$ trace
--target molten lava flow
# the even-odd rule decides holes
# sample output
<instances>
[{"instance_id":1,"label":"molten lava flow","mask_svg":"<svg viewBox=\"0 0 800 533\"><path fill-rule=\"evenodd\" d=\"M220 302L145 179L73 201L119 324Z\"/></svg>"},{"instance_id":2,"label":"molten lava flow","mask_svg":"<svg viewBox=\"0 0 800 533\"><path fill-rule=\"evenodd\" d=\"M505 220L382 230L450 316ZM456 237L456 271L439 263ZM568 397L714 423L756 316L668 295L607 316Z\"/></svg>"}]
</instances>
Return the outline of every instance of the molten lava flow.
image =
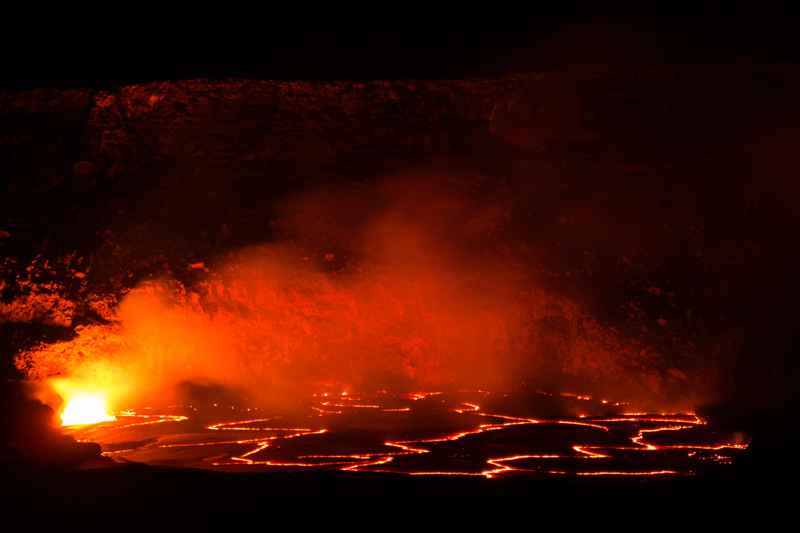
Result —
<instances>
[{"instance_id":1,"label":"molten lava flow","mask_svg":"<svg viewBox=\"0 0 800 533\"><path fill-rule=\"evenodd\" d=\"M133 411L119 411L119 423L73 430L77 437L102 442L107 456L186 461L187 466L241 470L245 468L334 469L355 472L380 472L411 475L495 477L519 474L539 476L558 475L616 477L691 475L714 464L728 464L750 445L745 437L735 434L722 438L718 432L702 429L709 423L693 413L624 413L602 416L584 415L540 418L530 417L516 406L509 413L503 406L506 396L483 392L448 394L379 392L379 395L335 394L335 403L329 394L316 394L306 413L287 415L271 413L253 419L250 408L239 412L231 405L231 418L205 422L199 432L192 414L138 414ZM134 438L138 427L162 424L158 439L152 440L152 429ZM605 411L601 400L583 400L575 396L574 401L595 409ZM375 421L375 431L364 431L366 421ZM487 400L492 407L485 411L480 398ZM350 428L354 422L359 427L357 436ZM435 421L440 420L446 424L438 430ZM503 454L486 453L498 449Z\"/></svg>"},{"instance_id":2,"label":"molten lava flow","mask_svg":"<svg viewBox=\"0 0 800 533\"><path fill-rule=\"evenodd\" d=\"M68 399L61 414L62 426L82 425L93 424L103 422L113 421L117 418L110 414L108 409L105 394L97 392L95 393L78 393Z\"/></svg>"}]
</instances>

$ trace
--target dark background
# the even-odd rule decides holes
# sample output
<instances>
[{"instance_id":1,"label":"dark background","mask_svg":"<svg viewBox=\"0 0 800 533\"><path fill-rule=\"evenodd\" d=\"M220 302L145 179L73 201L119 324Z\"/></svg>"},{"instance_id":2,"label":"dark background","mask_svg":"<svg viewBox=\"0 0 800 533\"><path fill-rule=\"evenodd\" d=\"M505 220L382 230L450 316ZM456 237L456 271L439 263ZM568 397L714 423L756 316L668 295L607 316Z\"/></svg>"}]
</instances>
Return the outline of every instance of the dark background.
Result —
<instances>
[{"instance_id":1,"label":"dark background","mask_svg":"<svg viewBox=\"0 0 800 533\"><path fill-rule=\"evenodd\" d=\"M0 89L9 91L47 87L104 89L148 81L211 78L338 80L469 78L527 72L565 72L588 65L614 72L633 66L708 65L740 66L743 71L768 64L786 64L789 73L800 58L800 33L788 11L776 8L734 8L714 2L679 14L570 6L550 7L487 4L475 7L462 4L440 13L409 5L374 5L371 11L321 13L310 3L294 13L276 12L274 7L196 6L185 13L169 13L139 5L97 7L95 12L63 16L42 5L32 14L5 13L0 34ZM673 202L665 211L677 217L686 198L701 197L702 212L717 242L730 244L719 256L742 250L741 242L758 243L764 248L733 268L720 262L699 279L681 256L669 258L636 283L640 289L656 281L671 280L678 287L714 288L708 302L730 295L722 307L745 338L743 355L730 362L729 405L718 406L721 424L727 415L756 438L752 456L742 470L731 471L730 477L692 486L698 497L722 486L730 492L784 475L797 439L798 344L796 303L800 290L795 279L798 252L793 236L798 211L793 201L797 114L785 114L793 98L786 88L773 89L768 80L758 85L762 92L746 93L760 111L779 95L763 129L743 135L729 154L718 148L713 160L698 165L704 155L684 146L678 156L660 150L642 164L673 169L645 183L634 175L616 183L617 190L636 198L662 197L657 191L670 191L662 204ZM93 194L63 192L69 183L46 193L4 195L2 205L16 208L23 223L47 233L75 235L75 244L52 238L50 247L94 248L96 224L90 213L101 212L118 199L130 199L154 184L134 179L101 186ZM707 91L709 74L676 84L686 92L675 101L687 103L685 115L698 115L726 89ZM65 332L7 323L0 334L0 347L9 353L33 340L54 340ZM615 153L605 143L586 148L575 173L578 184L584 170L616 166L625 150ZM761 161L770 161L775 181L766 181L742 164L750 146L763 151ZM743 215L738 208L748 201L736 195L752 182L763 197L775 197ZM707 123L738 113L735 96L707 116ZM39 236L20 243L21 252L9 244L2 253L28 257L39 245ZM80 146L65 147L64 173L72 172L72 164L84 155ZM686 130L700 138L705 131L688 122L677 125L673 140ZM611 189L607 182L586 180L586 190L600 194ZM661 222L650 208L658 202L643 203L649 229ZM574 147L559 147L551 152L553 162L563 161ZM30 129L45 132L61 119L51 117ZM8 358L3 359L3 378L15 375ZM657 494L667 496L684 489L665 485ZM212 184L220 181L213 175L201 178ZM712 302L707 315L720 311ZM705 100L694 100L695 87ZM37 486L27 500L35 503ZM162 479L178 479L175 474L163 474ZM181 480L177 492L192 482ZM145 470L144 477L155 479L157 475ZM458 485L465 494L474 487ZM765 139L759 148L752 140ZM549 485L535 489L544 494Z\"/></svg>"},{"instance_id":2,"label":"dark background","mask_svg":"<svg viewBox=\"0 0 800 533\"><path fill-rule=\"evenodd\" d=\"M337 79L458 78L501 74L509 71L557 69L584 63L708 63L797 61L800 42L792 15L777 2L767 7L739 7L708 1L690 9L634 9L619 7L592 7L560 2L550 5L489 4L477 6L375 6L371 9L326 11L314 6L230 6L186 11L121 9L117 12L58 13L47 10L25 13L6 12L1 40L3 52L2 85L6 87L81 86L99 87L162 79L249 77L263 79Z\"/></svg>"}]
</instances>

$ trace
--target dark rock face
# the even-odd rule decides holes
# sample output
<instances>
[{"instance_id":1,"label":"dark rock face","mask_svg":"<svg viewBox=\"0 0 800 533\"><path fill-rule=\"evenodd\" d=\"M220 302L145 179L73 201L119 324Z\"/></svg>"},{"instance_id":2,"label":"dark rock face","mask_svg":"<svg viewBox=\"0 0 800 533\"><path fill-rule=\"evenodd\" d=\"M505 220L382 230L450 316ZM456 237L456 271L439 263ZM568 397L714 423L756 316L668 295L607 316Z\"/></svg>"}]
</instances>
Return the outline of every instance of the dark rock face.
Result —
<instances>
[{"instance_id":1,"label":"dark rock face","mask_svg":"<svg viewBox=\"0 0 800 533\"><path fill-rule=\"evenodd\" d=\"M797 252L787 236L798 220L794 160L800 112L795 96L800 90L800 72L792 67L750 65L579 69L481 80L334 82L317 83L247 80L158 82L110 90L40 90L0 94L0 173L8 185L2 199L0 252L16 261L3 272L11 280L36 254L56 258L75 251L91 259L91 268L70 266L75 287L127 284L178 265L196 264L227 248L271 240L281 228L275 199L305 188L366 182L399 171L430 165L437 172L489 178L474 180L474 189L505 202L514 238L525 246L551 288L578 296L604 321L678 354L664 370L678 376L690 366L722 368L733 397L744 382L787 383L749 358L728 360L725 352L767 344L774 355L774 367L796 369L788 320ZM705 354L702 361L686 361L685 341ZM556 341L559 330L544 328ZM0 289L9 298L10 282Z\"/></svg>"},{"instance_id":2,"label":"dark rock face","mask_svg":"<svg viewBox=\"0 0 800 533\"><path fill-rule=\"evenodd\" d=\"M98 93L89 120L88 148L93 160L102 162L110 178L129 172L151 159L177 166L195 166L199 163L215 168L241 171L256 165L288 163L323 168L330 163L351 161L356 157L378 151L386 158L408 156L430 147L436 140L432 136L481 130L488 135L488 120L494 100L515 84L514 79L480 82L416 82L324 83L241 81L207 83L200 81L149 84L122 88L118 93Z\"/></svg>"},{"instance_id":3,"label":"dark rock face","mask_svg":"<svg viewBox=\"0 0 800 533\"><path fill-rule=\"evenodd\" d=\"M311 172L355 165L354 161L379 157L381 161L413 161L416 157L492 148L494 143L528 149L549 149L566 144L596 149L636 150L651 158L695 155L727 147L752 133L754 126L766 127L788 113L798 113L789 97L800 83L795 69L775 67L751 68L713 66L643 68L605 72L600 69L462 81L333 82L321 83L242 80L161 82L122 87L113 92L82 90L35 90L0 95L0 166L13 191L42 192L94 177L109 180L130 178L156 165L187 171L207 168L246 174L268 166L288 165Z\"/></svg>"},{"instance_id":4,"label":"dark rock face","mask_svg":"<svg viewBox=\"0 0 800 533\"><path fill-rule=\"evenodd\" d=\"M21 93L0 95L0 162L0 167L12 191L29 191L44 192L63 185L68 181L70 169L76 152L80 150L82 133L92 101L91 92L84 90L38 90Z\"/></svg>"},{"instance_id":5,"label":"dark rock face","mask_svg":"<svg viewBox=\"0 0 800 533\"><path fill-rule=\"evenodd\" d=\"M78 443L74 438L62 435L58 429L53 410L37 400L30 398L29 391L25 391L23 385L17 382L4 382L0 386L0 393L4 407L0 420L0 466L16 466L27 465L52 468L74 467L92 459L100 458L101 451L100 446L93 443Z\"/></svg>"}]
</instances>

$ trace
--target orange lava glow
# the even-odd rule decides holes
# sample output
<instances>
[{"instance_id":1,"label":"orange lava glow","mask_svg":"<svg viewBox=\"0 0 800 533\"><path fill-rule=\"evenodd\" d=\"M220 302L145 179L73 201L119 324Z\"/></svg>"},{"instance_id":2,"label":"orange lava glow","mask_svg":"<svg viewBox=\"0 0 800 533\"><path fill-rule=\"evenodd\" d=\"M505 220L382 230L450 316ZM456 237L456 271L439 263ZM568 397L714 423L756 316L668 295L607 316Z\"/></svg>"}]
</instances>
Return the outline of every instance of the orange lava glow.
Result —
<instances>
[{"instance_id":1,"label":"orange lava glow","mask_svg":"<svg viewBox=\"0 0 800 533\"><path fill-rule=\"evenodd\" d=\"M653 477L692 474L685 465L675 469L675 463L656 465L650 460L647 468L637 468L636 457L664 452L670 457L682 456L694 462L704 450L721 454L705 454L704 460L719 464L729 464L733 457L723 450L745 450L749 445L737 437L734 441L689 443L672 436L669 444L661 444L650 438L655 434L673 432L677 434L707 425L706 421L693 413L663 414L629 413L606 417L585 415L563 418L534 418L485 411L479 404L461 400L453 402L443 393L418 392L392 396L384 391L381 396L361 397L352 393L337 395L335 404L324 394L317 395L307 427L291 425L278 416L221 421L205 424L206 435L231 433L231 438L196 440L189 442L168 441L155 444L155 449L228 447L233 453L213 454L207 464L220 468L266 467L280 469L335 469L352 472L380 472L411 475L496 477L512 474L596 476L622 477L640 476ZM470 428L412 439L389 439L349 451L325 451L330 446L336 447L339 424L343 414L354 415L367 411L400 421L412 415L422 400L455 416L452 421L474 426ZM571 441L570 447L536 453L536 440L530 442L533 449L525 453L526 441L518 442L522 452L485 456L465 469L407 467L416 464L438 465L438 450L459 441L469 440L462 446L469 446L473 437L537 428L544 431L560 426L575 426L576 433L565 433ZM166 423L181 423L190 419L184 415L139 414L133 411L121 411L116 429ZM108 451L109 456L126 456L131 450ZM300 452L292 453L290 441L300 441ZM598 431L609 436L594 442ZM584 402L582 395L575 395L573 399ZM714 438L715 433L706 433L704 438ZM486 421L475 424L475 416Z\"/></svg>"},{"instance_id":2,"label":"orange lava glow","mask_svg":"<svg viewBox=\"0 0 800 533\"><path fill-rule=\"evenodd\" d=\"M654 471L636 471L632 472L616 471L579 472L575 474L579 476L637 476L670 475L678 474L678 471L666 470L658 470Z\"/></svg>"},{"instance_id":3,"label":"orange lava glow","mask_svg":"<svg viewBox=\"0 0 800 533\"><path fill-rule=\"evenodd\" d=\"M106 404L106 399L104 394L100 393L78 393L68 399L61 414L61 421L63 426L83 425L94 424L116 420L116 417L110 414Z\"/></svg>"}]
</instances>

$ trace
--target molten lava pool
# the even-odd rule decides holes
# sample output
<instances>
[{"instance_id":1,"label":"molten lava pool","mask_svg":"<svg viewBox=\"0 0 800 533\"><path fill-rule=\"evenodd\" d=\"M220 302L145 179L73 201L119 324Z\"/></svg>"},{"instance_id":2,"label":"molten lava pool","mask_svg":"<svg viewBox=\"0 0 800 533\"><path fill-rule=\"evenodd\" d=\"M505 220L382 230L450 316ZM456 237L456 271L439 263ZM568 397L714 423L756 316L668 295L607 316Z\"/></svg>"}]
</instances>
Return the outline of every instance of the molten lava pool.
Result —
<instances>
[{"instance_id":1,"label":"molten lava pool","mask_svg":"<svg viewBox=\"0 0 800 533\"><path fill-rule=\"evenodd\" d=\"M717 431L694 413L652 414L627 412L625 406L574 394L505 394L480 391L450 393L428 392L394 393L382 391L372 394L325 393L314 395L304 413L284 414L233 405L175 406L161 413L149 408L119 412L114 421L66 429L76 438L101 443L105 455L119 461L234 471L305 470L344 470L354 472L387 472L412 475L495 476L664 476L689 475L731 463L749 446L743 434Z\"/></svg>"}]
</instances>

